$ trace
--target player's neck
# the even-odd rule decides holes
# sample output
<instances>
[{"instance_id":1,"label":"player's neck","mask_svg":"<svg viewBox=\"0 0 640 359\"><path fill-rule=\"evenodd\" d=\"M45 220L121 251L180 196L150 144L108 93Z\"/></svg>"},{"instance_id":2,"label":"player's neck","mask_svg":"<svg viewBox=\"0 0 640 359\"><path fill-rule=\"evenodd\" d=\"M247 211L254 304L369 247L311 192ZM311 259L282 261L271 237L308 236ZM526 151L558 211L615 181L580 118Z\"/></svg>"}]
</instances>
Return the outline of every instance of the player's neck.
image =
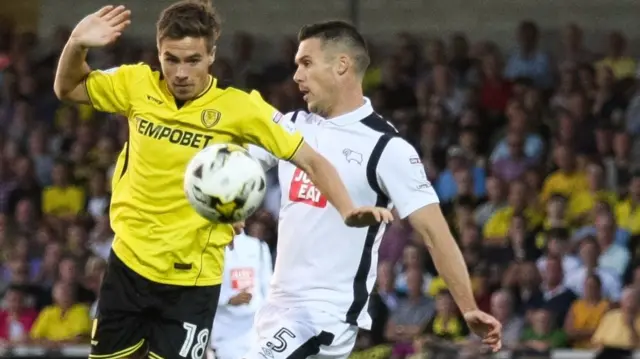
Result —
<instances>
[{"instance_id":1,"label":"player's neck","mask_svg":"<svg viewBox=\"0 0 640 359\"><path fill-rule=\"evenodd\" d=\"M345 89L337 96L339 100L338 100L327 114L325 118L330 119L352 112L363 106L365 102L364 99L363 92L361 88L355 89Z\"/></svg>"}]
</instances>

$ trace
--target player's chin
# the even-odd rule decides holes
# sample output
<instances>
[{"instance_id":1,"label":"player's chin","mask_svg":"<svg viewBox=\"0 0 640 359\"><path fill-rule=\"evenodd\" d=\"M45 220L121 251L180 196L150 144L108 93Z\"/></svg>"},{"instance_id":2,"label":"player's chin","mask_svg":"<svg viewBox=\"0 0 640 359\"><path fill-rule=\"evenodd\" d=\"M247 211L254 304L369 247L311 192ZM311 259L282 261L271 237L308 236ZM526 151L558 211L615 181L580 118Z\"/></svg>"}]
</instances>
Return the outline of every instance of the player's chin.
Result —
<instances>
[{"instance_id":1,"label":"player's chin","mask_svg":"<svg viewBox=\"0 0 640 359\"><path fill-rule=\"evenodd\" d=\"M173 93L174 97L178 100L182 100L185 101L191 99L196 96L195 95L195 94L190 87L185 86L183 87L175 87Z\"/></svg>"}]
</instances>

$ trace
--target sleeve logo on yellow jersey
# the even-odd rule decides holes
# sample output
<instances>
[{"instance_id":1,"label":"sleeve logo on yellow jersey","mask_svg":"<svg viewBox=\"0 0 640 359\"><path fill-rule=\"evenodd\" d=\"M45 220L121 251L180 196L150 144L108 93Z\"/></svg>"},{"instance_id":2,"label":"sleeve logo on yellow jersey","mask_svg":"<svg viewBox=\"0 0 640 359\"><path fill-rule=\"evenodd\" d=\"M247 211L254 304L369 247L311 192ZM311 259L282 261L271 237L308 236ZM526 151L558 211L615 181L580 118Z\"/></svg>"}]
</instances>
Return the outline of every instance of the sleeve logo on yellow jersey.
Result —
<instances>
[{"instance_id":1,"label":"sleeve logo on yellow jersey","mask_svg":"<svg viewBox=\"0 0 640 359\"><path fill-rule=\"evenodd\" d=\"M221 113L216 110L208 109L202 111L201 119L202 123L206 128L210 128L216 125L219 121L221 117Z\"/></svg>"}]
</instances>

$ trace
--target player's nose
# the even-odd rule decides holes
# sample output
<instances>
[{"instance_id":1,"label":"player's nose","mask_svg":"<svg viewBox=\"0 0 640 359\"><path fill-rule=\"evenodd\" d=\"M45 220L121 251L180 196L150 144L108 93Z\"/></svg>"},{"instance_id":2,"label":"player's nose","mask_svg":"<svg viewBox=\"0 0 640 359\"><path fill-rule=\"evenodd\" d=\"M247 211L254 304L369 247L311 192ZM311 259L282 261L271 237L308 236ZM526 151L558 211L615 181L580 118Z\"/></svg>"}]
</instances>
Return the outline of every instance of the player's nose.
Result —
<instances>
[{"instance_id":1,"label":"player's nose","mask_svg":"<svg viewBox=\"0 0 640 359\"><path fill-rule=\"evenodd\" d=\"M302 75L299 69L294 73L293 80L297 83L301 83L302 81Z\"/></svg>"},{"instance_id":2,"label":"player's nose","mask_svg":"<svg viewBox=\"0 0 640 359\"><path fill-rule=\"evenodd\" d=\"M175 77L177 81L186 81L189 77L189 75L188 70L183 67L178 67L177 71L176 72Z\"/></svg>"}]
</instances>

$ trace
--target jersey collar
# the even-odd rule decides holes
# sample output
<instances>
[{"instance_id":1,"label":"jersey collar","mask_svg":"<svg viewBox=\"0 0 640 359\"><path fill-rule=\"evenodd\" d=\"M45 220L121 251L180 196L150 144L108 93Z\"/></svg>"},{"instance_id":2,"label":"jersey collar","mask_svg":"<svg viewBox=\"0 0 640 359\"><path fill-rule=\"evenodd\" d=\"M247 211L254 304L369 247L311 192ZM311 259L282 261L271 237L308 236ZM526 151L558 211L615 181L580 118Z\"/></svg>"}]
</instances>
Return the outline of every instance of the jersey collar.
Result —
<instances>
[{"instance_id":1,"label":"jersey collar","mask_svg":"<svg viewBox=\"0 0 640 359\"><path fill-rule=\"evenodd\" d=\"M360 107L348 113L335 117L331 119L324 120L334 125L342 126L350 124L361 121L362 119L366 118L374 112L370 101L367 97L363 97L365 103Z\"/></svg>"}]
</instances>

